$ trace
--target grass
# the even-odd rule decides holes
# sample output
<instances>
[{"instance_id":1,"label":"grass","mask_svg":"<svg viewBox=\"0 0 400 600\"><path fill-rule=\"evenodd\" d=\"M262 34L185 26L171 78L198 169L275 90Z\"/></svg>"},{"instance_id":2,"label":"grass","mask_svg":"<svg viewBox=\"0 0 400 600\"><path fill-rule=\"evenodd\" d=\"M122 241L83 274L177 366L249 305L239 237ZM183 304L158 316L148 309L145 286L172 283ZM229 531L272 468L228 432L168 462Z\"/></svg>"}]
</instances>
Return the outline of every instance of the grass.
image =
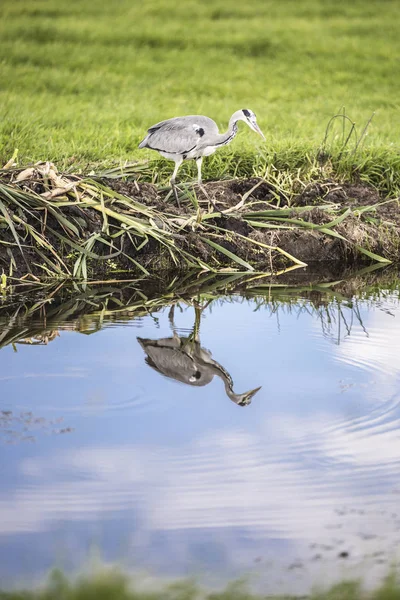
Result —
<instances>
[{"instance_id":1,"label":"grass","mask_svg":"<svg viewBox=\"0 0 400 600\"><path fill-rule=\"evenodd\" d=\"M237 175L263 174L269 165L292 172L313 168L329 119L344 106L359 130L357 139L352 134L345 155L340 151L350 129L343 133L343 119L335 122L325 146L335 172L346 176L357 167L357 175L387 192L397 193L400 188L400 166L398 132L400 128L399 83L396 75L400 44L397 25L400 15L398 0L302 1L254 0L239 6L234 0L190 0L184 3L155 0L106 3L101 0L3 0L0 27L1 86L0 161L4 164L18 148L20 165L46 159L54 162L62 169L87 169L94 165L107 165L157 157L149 151L139 151L137 145L148 127L159 120L182 114L207 114L224 130L233 111L247 106L255 111L268 142L263 143L243 125L233 144L205 162L204 175L206 179ZM153 177L171 171L164 161L153 162ZM364 127L376 112L361 145L357 145ZM188 173L192 166L184 166L182 174Z\"/></svg>"},{"instance_id":2,"label":"grass","mask_svg":"<svg viewBox=\"0 0 400 600\"><path fill-rule=\"evenodd\" d=\"M99 270L99 263L111 262L118 269L117 259L124 258L129 264L125 271L150 274L144 265L147 261L153 272L159 270L162 261L171 268L195 268L201 271L217 272L225 269L228 258L228 269L254 271L254 266L224 246L225 233L229 233L231 241L239 240L256 251L269 252L271 265L277 255L291 266L306 265L276 245L271 245L231 232L212 224L211 219L221 213L193 214L178 218L174 214L164 213L116 192L95 179L59 175L50 162L23 170L13 169L0 172L0 225L3 235L0 244L8 254L8 272L10 276L24 263L24 275L31 275L34 269L44 276L82 280L86 281ZM204 260L196 249L186 242L185 235L196 230L202 232L198 239L218 252L219 258L211 256L209 261ZM383 262L391 261L362 249L371 258ZM140 253L150 247L153 242L153 249L148 257ZM191 193L184 192L182 196L186 201L193 199Z\"/></svg>"},{"instance_id":3,"label":"grass","mask_svg":"<svg viewBox=\"0 0 400 600\"><path fill-rule=\"evenodd\" d=\"M135 586L133 582L115 570L108 569L90 576L83 576L74 581L69 581L60 571L54 571L44 588L35 590L7 591L0 591L0 600L173 600L264 600L268 598L278 600L289 600L290 596L267 596L252 593L244 583L240 581L230 583L224 591L208 592L200 589L191 581L181 581L156 589L147 589L142 586ZM359 581L345 581L336 585L329 589L315 591L309 595L310 600L400 600L400 587L399 583L394 575L390 575L379 587L372 591L365 591Z\"/></svg>"},{"instance_id":4,"label":"grass","mask_svg":"<svg viewBox=\"0 0 400 600\"><path fill-rule=\"evenodd\" d=\"M163 268L196 269L200 272L273 272L287 268L308 266L304 262L279 246L279 235L301 231L340 241L344 259L350 251L357 260L366 258L379 263L391 263L390 254L398 258L398 248L383 235L381 221L374 216L378 207L398 201L394 199L353 207L327 201L323 204L299 206L292 204L290 196L284 196L287 206L280 206L282 185L269 186L274 203L261 202L251 197L251 193L266 181L261 179L248 191L242 194L237 204L217 212L201 212L196 194L187 189L181 190L181 200L196 210L176 215L141 203L110 188L97 178L59 174L53 164L46 162L23 170L15 168L0 171L0 209L2 288L8 285L3 276L37 276L88 281L104 273L119 272L154 274ZM373 251L384 236L386 244L384 257ZM398 240L396 224L387 221L388 232ZM317 223L309 218L316 209L318 214ZM243 235L238 224L246 225Z\"/></svg>"}]
</instances>

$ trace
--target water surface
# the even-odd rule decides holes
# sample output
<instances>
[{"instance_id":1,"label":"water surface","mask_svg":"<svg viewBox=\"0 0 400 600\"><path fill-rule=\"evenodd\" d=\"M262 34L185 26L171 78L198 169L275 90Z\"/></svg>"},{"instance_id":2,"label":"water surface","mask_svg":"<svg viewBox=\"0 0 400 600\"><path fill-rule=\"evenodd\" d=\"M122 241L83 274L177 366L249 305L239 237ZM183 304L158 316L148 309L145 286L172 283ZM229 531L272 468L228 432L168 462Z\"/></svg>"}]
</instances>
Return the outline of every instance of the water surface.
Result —
<instances>
[{"instance_id":1,"label":"water surface","mask_svg":"<svg viewBox=\"0 0 400 600\"><path fill-rule=\"evenodd\" d=\"M342 298L283 297L272 300L235 297L219 298L201 310L186 303L134 318L87 317L61 322L47 330L43 311L24 324L17 342L0 349L0 445L2 472L0 492L0 579L9 586L21 578L36 578L56 564L70 571L83 565L95 546L105 561L118 561L129 570L146 569L158 576L200 575L211 583L249 573L271 591L304 591L317 582L327 583L348 574L365 575L372 580L384 573L400 548L400 311L398 290L381 289L378 293ZM241 394L258 388L249 405ZM34 325L42 337L26 339ZM11 326L8 318L1 323L3 333Z\"/></svg>"}]
</instances>

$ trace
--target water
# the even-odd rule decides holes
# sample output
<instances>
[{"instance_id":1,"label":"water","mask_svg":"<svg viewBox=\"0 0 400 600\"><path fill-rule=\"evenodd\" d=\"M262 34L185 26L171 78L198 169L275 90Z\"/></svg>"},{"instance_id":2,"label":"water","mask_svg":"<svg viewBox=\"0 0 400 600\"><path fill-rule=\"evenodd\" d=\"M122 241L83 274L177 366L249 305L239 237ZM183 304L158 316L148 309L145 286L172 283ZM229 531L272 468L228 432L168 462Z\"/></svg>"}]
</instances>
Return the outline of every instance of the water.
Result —
<instances>
[{"instance_id":1,"label":"water","mask_svg":"<svg viewBox=\"0 0 400 600\"><path fill-rule=\"evenodd\" d=\"M268 591L303 592L316 583L326 584L348 575L376 580L398 556L400 541L400 316L399 293L397 288L340 299L313 294L267 299L219 298L201 311L183 302L171 312L169 307L133 318L123 312L71 318L71 311L55 326L44 309L25 319L13 341L0 350L0 445L2 472L0 494L0 581L6 586L22 579L35 580L56 564L69 571L82 567L96 547L104 561L117 561L130 571L145 570L162 577L197 575L212 584L247 573ZM249 405L239 406L244 397L232 395L230 376L235 395L258 388ZM10 316L1 321L3 336L10 332ZM156 349L137 339L160 340ZM46 331L45 337L26 340L33 333Z\"/></svg>"}]
</instances>

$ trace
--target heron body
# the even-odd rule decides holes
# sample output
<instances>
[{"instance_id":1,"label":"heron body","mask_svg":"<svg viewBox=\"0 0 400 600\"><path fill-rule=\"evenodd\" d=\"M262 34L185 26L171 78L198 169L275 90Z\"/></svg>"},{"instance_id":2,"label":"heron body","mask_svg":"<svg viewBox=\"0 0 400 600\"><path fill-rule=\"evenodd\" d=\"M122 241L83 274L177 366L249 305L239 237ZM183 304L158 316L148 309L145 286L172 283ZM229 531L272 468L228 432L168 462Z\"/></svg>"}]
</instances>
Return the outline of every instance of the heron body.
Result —
<instances>
[{"instance_id":1,"label":"heron body","mask_svg":"<svg viewBox=\"0 0 400 600\"><path fill-rule=\"evenodd\" d=\"M197 162L199 186L202 182L201 170L203 157L213 154L217 149L230 143L238 132L237 122L243 120L254 131L258 133L265 139L257 123L255 114L249 109L243 109L235 112L230 119L228 129L225 133L220 133L215 122L207 116L194 115L172 118L156 124L149 128L147 135L139 145L139 148L148 148L159 152L162 156L175 162L175 166L170 185L174 186L178 170L183 161L193 159Z\"/></svg>"},{"instance_id":2,"label":"heron body","mask_svg":"<svg viewBox=\"0 0 400 600\"><path fill-rule=\"evenodd\" d=\"M147 364L160 373L168 377L193 386L204 386L211 382L214 376L220 377L223 382L227 396L238 405L243 406L250 404L252 398L261 388L257 388L241 394L234 393L232 376L217 362L213 359L210 352L201 346L199 342L186 337L179 337L176 333L173 337L156 340L137 338L140 344L147 355L146 360Z\"/></svg>"}]
</instances>

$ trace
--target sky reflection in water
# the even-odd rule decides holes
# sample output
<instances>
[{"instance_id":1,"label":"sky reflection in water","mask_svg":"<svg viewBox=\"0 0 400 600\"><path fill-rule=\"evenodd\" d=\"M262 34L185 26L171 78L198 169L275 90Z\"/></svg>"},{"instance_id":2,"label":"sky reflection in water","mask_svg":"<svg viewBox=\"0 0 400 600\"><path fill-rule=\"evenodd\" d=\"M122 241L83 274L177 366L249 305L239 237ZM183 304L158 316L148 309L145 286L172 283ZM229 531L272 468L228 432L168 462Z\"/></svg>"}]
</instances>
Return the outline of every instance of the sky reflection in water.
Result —
<instances>
[{"instance_id":1,"label":"sky reflection in water","mask_svg":"<svg viewBox=\"0 0 400 600\"><path fill-rule=\"evenodd\" d=\"M169 309L123 324L115 323L90 336L62 329L49 345L19 345L1 350L0 379L2 420L0 430L2 477L0 492L0 578L10 582L22 575L35 576L57 563L67 568L77 567L87 558L91 545L99 545L105 560L118 560L129 568L145 567L161 575L207 574L209 578L232 577L251 572L267 580L270 591L298 591L319 580L326 582L347 573L377 575L395 556L400 543L400 433L400 311L396 292L379 301L358 301L359 315L354 308L331 306L329 318L302 299L296 306L280 305L276 311L239 299L213 303L202 312L197 350L188 351L185 342L195 323L194 307L175 308L175 338L172 331ZM187 365L180 383L157 370L171 375L170 359L153 355L148 364L138 338L164 341L182 353L175 363ZM261 387L248 406L239 406L229 393L231 375L235 395Z\"/></svg>"}]
</instances>

